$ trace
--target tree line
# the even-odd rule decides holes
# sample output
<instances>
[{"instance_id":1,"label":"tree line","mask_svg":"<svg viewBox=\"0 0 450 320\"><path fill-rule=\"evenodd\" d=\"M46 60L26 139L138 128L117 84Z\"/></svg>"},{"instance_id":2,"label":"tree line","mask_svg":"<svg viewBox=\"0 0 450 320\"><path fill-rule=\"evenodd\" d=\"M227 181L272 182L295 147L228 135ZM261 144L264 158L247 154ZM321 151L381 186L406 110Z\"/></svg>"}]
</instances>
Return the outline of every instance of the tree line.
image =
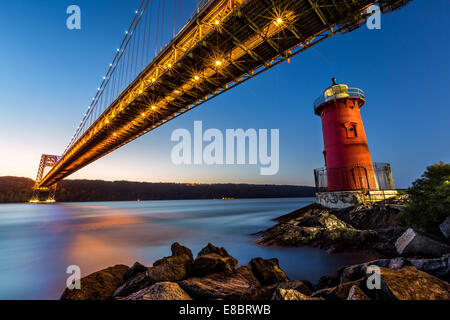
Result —
<instances>
[{"instance_id":1,"label":"tree line","mask_svg":"<svg viewBox=\"0 0 450 320\"><path fill-rule=\"evenodd\" d=\"M87 180L63 180L57 185L56 200L60 202L81 202L104 201L171 200L196 199L248 198L269 198L292 197L315 197L315 188L307 186L275 185L235 184L197 184L175 183L158 183L119 181ZM26 202L30 200L34 183L33 179L14 177L0 177L0 203L15 203Z\"/></svg>"}]
</instances>

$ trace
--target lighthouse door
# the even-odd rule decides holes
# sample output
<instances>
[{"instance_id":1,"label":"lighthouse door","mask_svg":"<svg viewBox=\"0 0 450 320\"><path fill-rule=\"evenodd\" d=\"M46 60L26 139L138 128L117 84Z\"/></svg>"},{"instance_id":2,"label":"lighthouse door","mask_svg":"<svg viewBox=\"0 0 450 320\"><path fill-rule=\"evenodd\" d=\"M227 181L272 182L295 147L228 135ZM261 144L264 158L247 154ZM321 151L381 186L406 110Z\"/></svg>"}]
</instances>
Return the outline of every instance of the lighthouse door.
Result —
<instances>
[{"instance_id":1,"label":"lighthouse door","mask_svg":"<svg viewBox=\"0 0 450 320\"><path fill-rule=\"evenodd\" d=\"M369 180L368 178L367 169L361 166L357 166L352 169L352 173L354 184L354 189L357 190L365 189L366 190L370 188Z\"/></svg>"}]
</instances>

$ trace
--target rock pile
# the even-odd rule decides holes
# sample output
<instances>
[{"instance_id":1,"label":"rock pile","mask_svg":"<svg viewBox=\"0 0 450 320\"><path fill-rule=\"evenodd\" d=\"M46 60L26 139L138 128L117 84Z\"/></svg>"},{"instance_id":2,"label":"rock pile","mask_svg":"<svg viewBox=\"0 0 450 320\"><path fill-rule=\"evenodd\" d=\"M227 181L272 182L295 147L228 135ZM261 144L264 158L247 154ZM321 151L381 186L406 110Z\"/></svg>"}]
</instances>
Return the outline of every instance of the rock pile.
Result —
<instances>
[{"instance_id":1,"label":"rock pile","mask_svg":"<svg viewBox=\"0 0 450 320\"><path fill-rule=\"evenodd\" d=\"M171 247L172 255L159 260L148 268L137 261L131 268L123 265L119 265L96 272L81 279L81 290L66 289L60 299L67 300L193 300L218 300L358 300L422 300L427 299L446 300L450 299L450 286L447 281L449 277L449 254L437 259L410 259L402 258L378 260L359 265L349 266L340 269L336 275L324 277L315 286L307 281L290 280L280 267L277 259L254 258L246 265L238 267L238 261L228 253L226 249L209 244L201 250L194 260L191 250L175 242ZM372 280L368 269L377 266L379 271L379 288L372 288L367 284Z\"/></svg>"}]
</instances>

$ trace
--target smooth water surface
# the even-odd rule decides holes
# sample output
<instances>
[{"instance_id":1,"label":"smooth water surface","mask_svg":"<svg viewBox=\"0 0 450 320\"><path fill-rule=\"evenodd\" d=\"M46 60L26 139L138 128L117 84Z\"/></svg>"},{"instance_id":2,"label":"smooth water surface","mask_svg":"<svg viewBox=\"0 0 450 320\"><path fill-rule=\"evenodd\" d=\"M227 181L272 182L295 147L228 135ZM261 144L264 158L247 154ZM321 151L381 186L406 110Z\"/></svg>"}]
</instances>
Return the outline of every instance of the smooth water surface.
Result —
<instances>
[{"instance_id":1,"label":"smooth water surface","mask_svg":"<svg viewBox=\"0 0 450 320\"><path fill-rule=\"evenodd\" d=\"M290 248L264 247L256 244L254 233L265 229L275 224L271 219L290 212L313 202L313 198L201 200L83 203L60 203L49 205L16 204L0 205L0 299L58 299L64 290L67 277L66 270L69 265L79 265L85 275L116 264L132 265L136 261L149 265L159 258L170 255L170 245L176 241L191 248L195 256L208 242L224 247L243 264L247 264L251 258L260 256L264 258L278 257L281 266L291 279L305 279L315 282L324 274L333 274L339 266L367 261L370 257L364 254L328 254L324 251L311 248Z\"/></svg>"}]
</instances>

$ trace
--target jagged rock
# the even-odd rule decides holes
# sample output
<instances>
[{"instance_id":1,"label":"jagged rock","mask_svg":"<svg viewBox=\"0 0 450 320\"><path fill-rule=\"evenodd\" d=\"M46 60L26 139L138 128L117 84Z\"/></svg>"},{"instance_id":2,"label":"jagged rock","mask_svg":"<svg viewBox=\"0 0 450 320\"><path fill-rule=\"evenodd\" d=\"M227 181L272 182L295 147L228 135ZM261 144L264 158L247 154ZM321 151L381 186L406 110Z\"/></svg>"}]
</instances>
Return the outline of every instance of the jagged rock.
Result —
<instances>
[{"instance_id":1,"label":"jagged rock","mask_svg":"<svg viewBox=\"0 0 450 320\"><path fill-rule=\"evenodd\" d=\"M231 274L229 273L215 273L202 278L192 278L179 282L179 284L192 298L209 299L240 299L252 288L261 286L248 266L242 266L235 272Z\"/></svg>"},{"instance_id":2,"label":"jagged rock","mask_svg":"<svg viewBox=\"0 0 450 320\"><path fill-rule=\"evenodd\" d=\"M277 219L280 223L273 227L261 233L262 237L257 241L261 244L266 245L297 246L311 245L323 248L332 248L336 251L341 251L347 248L361 248L369 241L375 239L377 232L370 230L359 230L354 228L349 224L339 219L334 215L332 210L315 205L311 205L298 211Z\"/></svg>"},{"instance_id":3,"label":"jagged rock","mask_svg":"<svg viewBox=\"0 0 450 320\"><path fill-rule=\"evenodd\" d=\"M314 298L303 294L295 290L290 289L286 290L287 289L278 288L274 293L271 300L325 300L322 298Z\"/></svg>"},{"instance_id":4,"label":"jagged rock","mask_svg":"<svg viewBox=\"0 0 450 320\"><path fill-rule=\"evenodd\" d=\"M148 287L128 296L125 300L193 300L177 283L169 282L161 282L157 283L150 287Z\"/></svg>"},{"instance_id":5,"label":"jagged rock","mask_svg":"<svg viewBox=\"0 0 450 320\"><path fill-rule=\"evenodd\" d=\"M201 250L192 265L191 275L193 276L200 277L215 273L225 272L228 273L232 273L236 271L238 263L238 261L227 252L225 248L219 248L209 243L206 247Z\"/></svg>"},{"instance_id":6,"label":"jagged rock","mask_svg":"<svg viewBox=\"0 0 450 320\"><path fill-rule=\"evenodd\" d=\"M123 277L129 268L127 265L117 265L91 274L81 279L81 290L72 290L66 289L62 295L60 300L107 300L111 299L116 288L123 283Z\"/></svg>"},{"instance_id":7,"label":"jagged rock","mask_svg":"<svg viewBox=\"0 0 450 320\"><path fill-rule=\"evenodd\" d=\"M223 257L232 257L224 247L219 248L210 243L208 243L207 246L202 249L198 254L198 256L203 256L209 254L217 254Z\"/></svg>"},{"instance_id":8,"label":"jagged rock","mask_svg":"<svg viewBox=\"0 0 450 320\"><path fill-rule=\"evenodd\" d=\"M409 264L419 270L428 273L441 279L448 282L450 281L450 253L440 258L432 259L413 259L409 260Z\"/></svg>"},{"instance_id":9,"label":"jagged rock","mask_svg":"<svg viewBox=\"0 0 450 320\"><path fill-rule=\"evenodd\" d=\"M151 284L159 282L174 282L186 279L190 271L193 259L191 250L178 244L179 243L175 243L171 245L172 256L161 259L154 262L152 267L149 267L147 273Z\"/></svg>"},{"instance_id":10,"label":"jagged rock","mask_svg":"<svg viewBox=\"0 0 450 320\"><path fill-rule=\"evenodd\" d=\"M268 285L276 283L288 281L289 280L285 273L280 267L277 259L266 260L258 257L251 260L250 264L252 271L255 276L260 282L263 285Z\"/></svg>"},{"instance_id":11,"label":"jagged rock","mask_svg":"<svg viewBox=\"0 0 450 320\"><path fill-rule=\"evenodd\" d=\"M448 239L450 239L450 216L448 216L444 222L439 226L440 230L444 236Z\"/></svg>"},{"instance_id":12,"label":"jagged rock","mask_svg":"<svg viewBox=\"0 0 450 320\"><path fill-rule=\"evenodd\" d=\"M116 289L113 295L113 297L125 297L142 289L148 287L152 284L146 272L140 272L123 284Z\"/></svg>"},{"instance_id":13,"label":"jagged rock","mask_svg":"<svg viewBox=\"0 0 450 320\"><path fill-rule=\"evenodd\" d=\"M348 300L371 300L362 290L359 286L355 285L354 285L350 288L349 293L347 299Z\"/></svg>"},{"instance_id":14,"label":"jagged rock","mask_svg":"<svg viewBox=\"0 0 450 320\"><path fill-rule=\"evenodd\" d=\"M381 289L379 298L385 300L450 300L450 284L424 272L418 270L413 267L407 266L399 270L393 270L381 267Z\"/></svg>"},{"instance_id":15,"label":"jagged rock","mask_svg":"<svg viewBox=\"0 0 450 320\"><path fill-rule=\"evenodd\" d=\"M243 300L270 300L273 296L274 292L278 289L291 290L295 290L305 295L310 296L312 293L312 286L309 282L305 281L291 280L293 281L289 281L281 283L277 283L260 287L255 287L251 288L243 298Z\"/></svg>"},{"instance_id":16,"label":"jagged rock","mask_svg":"<svg viewBox=\"0 0 450 320\"><path fill-rule=\"evenodd\" d=\"M179 244L180 243L176 242L171 245L172 256L177 256L186 255L192 260L193 260L193 256L192 251L188 248Z\"/></svg>"},{"instance_id":17,"label":"jagged rock","mask_svg":"<svg viewBox=\"0 0 450 320\"><path fill-rule=\"evenodd\" d=\"M402 236L398 238L395 244L397 251L400 255L413 256L426 256L439 257L450 252L450 246L439 242L411 228L409 228Z\"/></svg>"},{"instance_id":18,"label":"jagged rock","mask_svg":"<svg viewBox=\"0 0 450 320\"><path fill-rule=\"evenodd\" d=\"M138 262L135 262L133 266L124 274L123 279L125 282L129 280L135 276L139 273L145 272L147 271L147 267Z\"/></svg>"},{"instance_id":19,"label":"jagged rock","mask_svg":"<svg viewBox=\"0 0 450 320\"><path fill-rule=\"evenodd\" d=\"M327 300L346 300L349 295L350 290L354 285L359 286L363 283L363 279L359 280L340 284L337 286L320 290L312 294L312 297L321 297L326 299Z\"/></svg>"}]
</instances>

